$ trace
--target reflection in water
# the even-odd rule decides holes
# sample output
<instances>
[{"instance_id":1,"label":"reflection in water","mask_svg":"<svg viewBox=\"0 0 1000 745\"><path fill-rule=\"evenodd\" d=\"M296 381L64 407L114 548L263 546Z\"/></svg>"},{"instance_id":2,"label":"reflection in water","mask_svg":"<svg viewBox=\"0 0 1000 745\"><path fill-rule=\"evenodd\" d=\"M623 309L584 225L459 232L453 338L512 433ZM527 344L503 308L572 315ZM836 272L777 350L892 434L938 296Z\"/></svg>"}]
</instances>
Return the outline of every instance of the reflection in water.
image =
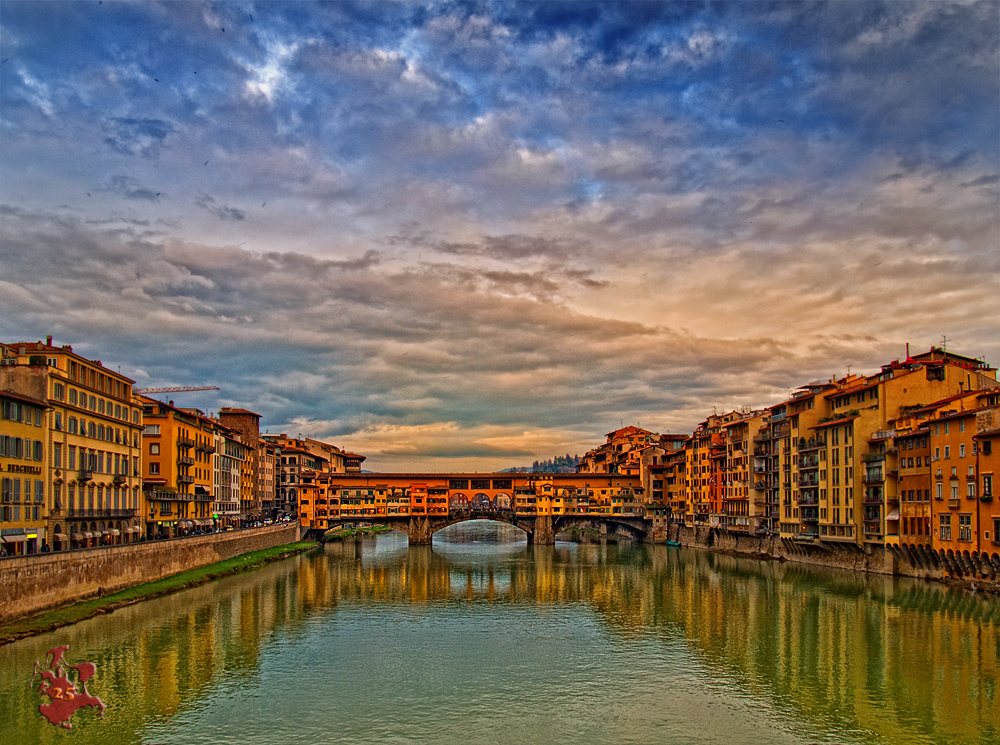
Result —
<instances>
[{"instance_id":1,"label":"reflection in water","mask_svg":"<svg viewBox=\"0 0 1000 745\"><path fill-rule=\"evenodd\" d=\"M582 545L528 546L516 527L468 524L426 546L409 547L401 534L339 544L243 575L132 607L37 638L0 648L1 742L55 742L66 734L39 722L37 693L27 686L33 663L58 644L69 644L73 661L92 660L99 666L91 690L108 705L104 722L82 713L74 718L73 742L404 742L521 742L571 739L580 742L833 742L980 743L1000 741L1000 702L997 698L1000 613L994 600L917 583L659 547Z\"/></svg>"}]
</instances>

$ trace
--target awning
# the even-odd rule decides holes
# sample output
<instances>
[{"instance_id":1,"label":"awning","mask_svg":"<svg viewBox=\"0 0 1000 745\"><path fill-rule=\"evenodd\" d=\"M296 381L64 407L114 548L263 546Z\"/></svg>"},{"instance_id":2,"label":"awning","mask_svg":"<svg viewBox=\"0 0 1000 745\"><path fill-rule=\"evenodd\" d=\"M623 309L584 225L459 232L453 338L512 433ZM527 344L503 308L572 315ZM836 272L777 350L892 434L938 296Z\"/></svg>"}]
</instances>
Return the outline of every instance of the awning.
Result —
<instances>
[{"instance_id":1,"label":"awning","mask_svg":"<svg viewBox=\"0 0 1000 745\"><path fill-rule=\"evenodd\" d=\"M214 522L210 519L194 519L193 521L195 525L200 526L211 526Z\"/></svg>"},{"instance_id":2,"label":"awning","mask_svg":"<svg viewBox=\"0 0 1000 745\"><path fill-rule=\"evenodd\" d=\"M23 542L27 540L27 536L23 535L10 535L2 536L2 540L7 543L14 542Z\"/></svg>"},{"instance_id":3,"label":"awning","mask_svg":"<svg viewBox=\"0 0 1000 745\"><path fill-rule=\"evenodd\" d=\"M79 533L73 533L70 538L74 541L80 541L84 540L84 535Z\"/></svg>"},{"instance_id":4,"label":"awning","mask_svg":"<svg viewBox=\"0 0 1000 745\"><path fill-rule=\"evenodd\" d=\"M119 536L121 532L117 529L112 529L109 531L111 536Z\"/></svg>"},{"instance_id":5,"label":"awning","mask_svg":"<svg viewBox=\"0 0 1000 745\"><path fill-rule=\"evenodd\" d=\"M67 542L68 538L66 534L58 533L53 535L53 539L60 542Z\"/></svg>"},{"instance_id":6,"label":"awning","mask_svg":"<svg viewBox=\"0 0 1000 745\"><path fill-rule=\"evenodd\" d=\"M894 508L886 517L886 520L900 520L900 511L898 508Z\"/></svg>"},{"instance_id":7,"label":"awning","mask_svg":"<svg viewBox=\"0 0 1000 745\"><path fill-rule=\"evenodd\" d=\"M88 531L87 531L83 533L83 538L87 540L94 538L94 534Z\"/></svg>"},{"instance_id":8,"label":"awning","mask_svg":"<svg viewBox=\"0 0 1000 745\"><path fill-rule=\"evenodd\" d=\"M180 520L177 524L178 527L183 528L191 527L192 525L192 521L190 520Z\"/></svg>"},{"instance_id":9,"label":"awning","mask_svg":"<svg viewBox=\"0 0 1000 745\"><path fill-rule=\"evenodd\" d=\"M139 533L140 529L136 527L127 527L124 532L127 534L132 534Z\"/></svg>"}]
</instances>

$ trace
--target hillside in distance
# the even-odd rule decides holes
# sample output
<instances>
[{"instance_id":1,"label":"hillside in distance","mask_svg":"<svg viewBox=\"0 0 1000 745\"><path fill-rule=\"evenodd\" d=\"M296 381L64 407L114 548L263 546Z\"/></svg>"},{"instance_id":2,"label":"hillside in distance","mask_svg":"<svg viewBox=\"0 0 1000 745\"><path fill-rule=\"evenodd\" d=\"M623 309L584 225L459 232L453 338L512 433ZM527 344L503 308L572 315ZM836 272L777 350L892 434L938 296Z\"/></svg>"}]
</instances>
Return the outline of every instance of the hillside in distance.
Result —
<instances>
[{"instance_id":1,"label":"hillside in distance","mask_svg":"<svg viewBox=\"0 0 1000 745\"><path fill-rule=\"evenodd\" d=\"M564 456L557 456L551 459L543 461L534 461L531 466L513 467L501 470L502 473L574 473L581 460L581 456L568 454Z\"/></svg>"}]
</instances>

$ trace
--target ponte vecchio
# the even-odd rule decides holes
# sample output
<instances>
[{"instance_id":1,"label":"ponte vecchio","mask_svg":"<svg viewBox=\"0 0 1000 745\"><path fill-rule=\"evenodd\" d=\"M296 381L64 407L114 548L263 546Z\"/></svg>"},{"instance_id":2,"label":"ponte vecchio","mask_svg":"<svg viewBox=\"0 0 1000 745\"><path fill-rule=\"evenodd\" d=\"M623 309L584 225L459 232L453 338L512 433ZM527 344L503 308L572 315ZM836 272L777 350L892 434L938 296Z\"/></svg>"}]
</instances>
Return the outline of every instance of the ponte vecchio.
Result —
<instances>
[{"instance_id":1,"label":"ponte vecchio","mask_svg":"<svg viewBox=\"0 0 1000 745\"><path fill-rule=\"evenodd\" d=\"M299 514L304 527L320 533L345 524L382 524L407 534L412 544L430 543L433 533L454 523L474 519L492 519L516 525L526 531L530 543L553 544L556 533L574 526L594 528L603 532L618 532L640 539L651 535L655 518L642 503L642 488L639 476L585 473L565 474L526 473L341 473L305 472L298 489Z\"/></svg>"}]
</instances>

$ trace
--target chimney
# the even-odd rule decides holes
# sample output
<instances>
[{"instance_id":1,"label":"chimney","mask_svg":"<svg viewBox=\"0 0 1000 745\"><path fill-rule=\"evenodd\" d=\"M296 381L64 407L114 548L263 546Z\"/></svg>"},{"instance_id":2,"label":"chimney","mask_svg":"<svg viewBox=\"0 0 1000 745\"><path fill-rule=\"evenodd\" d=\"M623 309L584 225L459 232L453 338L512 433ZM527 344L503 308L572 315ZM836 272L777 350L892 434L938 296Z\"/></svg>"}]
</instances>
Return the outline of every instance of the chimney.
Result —
<instances>
[{"instance_id":1,"label":"chimney","mask_svg":"<svg viewBox=\"0 0 1000 745\"><path fill-rule=\"evenodd\" d=\"M46 339L46 346L51 347L52 345L52 336L47 334Z\"/></svg>"}]
</instances>

